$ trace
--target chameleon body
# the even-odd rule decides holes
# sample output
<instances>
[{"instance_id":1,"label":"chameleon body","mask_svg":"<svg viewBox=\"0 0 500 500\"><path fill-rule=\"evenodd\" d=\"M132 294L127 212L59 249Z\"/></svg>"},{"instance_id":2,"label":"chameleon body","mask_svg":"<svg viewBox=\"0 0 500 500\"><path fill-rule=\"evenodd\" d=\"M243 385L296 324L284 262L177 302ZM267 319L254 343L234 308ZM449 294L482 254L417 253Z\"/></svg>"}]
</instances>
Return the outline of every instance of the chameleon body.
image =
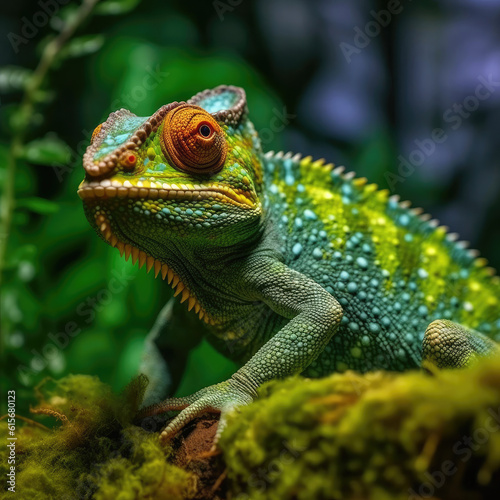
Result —
<instances>
[{"instance_id":1,"label":"chameleon body","mask_svg":"<svg viewBox=\"0 0 500 500\"><path fill-rule=\"evenodd\" d=\"M96 130L84 158L86 177L78 189L89 221L102 239L162 277L175 288L176 303L167 305L153 331L146 348L148 358L182 364L177 339L204 333L225 354L243 365L230 379L184 398L171 398L148 409L149 414L174 409L182 410L160 435L167 440L192 418L208 410L222 410L221 431L229 409L251 402L262 382L300 372L312 377L345 370L404 370L419 367L424 358L441 367L465 367L479 355L493 352L500 337L499 280L484 261L435 221L375 185L329 164L306 157L262 152L259 138L247 116L245 93L237 87L222 86L198 94L187 102L165 105L149 118L137 117L124 109L114 113ZM148 374L159 388L152 398L165 390L168 375L164 367Z\"/></svg>"}]
</instances>

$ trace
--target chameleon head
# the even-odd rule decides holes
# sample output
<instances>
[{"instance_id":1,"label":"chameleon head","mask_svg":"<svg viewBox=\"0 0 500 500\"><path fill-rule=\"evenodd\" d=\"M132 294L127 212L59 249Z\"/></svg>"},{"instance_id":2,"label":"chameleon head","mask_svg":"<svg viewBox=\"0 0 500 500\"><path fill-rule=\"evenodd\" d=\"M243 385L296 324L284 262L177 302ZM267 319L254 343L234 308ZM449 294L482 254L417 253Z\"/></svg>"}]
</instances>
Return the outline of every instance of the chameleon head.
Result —
<instances>
[{"instance_id":1,"label":"chameleon head","mask_svg":"<svg viewBox=\"0 0 500 500\"><path fill-rule=\"evenodd\" d=\"M262 171L260 143L253 126L248 119L245 94L242 89L229 86L220 86L212 90L201 92L186 102L174 102L162 107L149 118L139 117L124 109L111 113L107 120L96 128L83 159L86 176L77 193L82 198L87 218L100 236L122 252L128 253L157 266L165 262L166 257L181 258L180 253L196 252L212 245L218 248L239 244L258 230L262 215L260 197L262 185Z\"/></svg>"}]
</instances>

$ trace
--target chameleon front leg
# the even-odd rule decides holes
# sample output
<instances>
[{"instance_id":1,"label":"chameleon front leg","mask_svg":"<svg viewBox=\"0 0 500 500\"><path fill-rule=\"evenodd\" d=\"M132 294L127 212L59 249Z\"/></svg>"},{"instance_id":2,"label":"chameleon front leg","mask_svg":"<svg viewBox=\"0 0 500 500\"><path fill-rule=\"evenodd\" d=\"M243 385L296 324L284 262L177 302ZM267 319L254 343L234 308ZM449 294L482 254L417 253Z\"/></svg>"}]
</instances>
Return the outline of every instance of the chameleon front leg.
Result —
<instances>
[{"instance_id":1,"label":"chameleon front leg","mask_svg":"<svg viewBox=\"0 0 500 500\"><path fill-rule=\"evenodd\" d=\"M459 368L468 366L481 356L487 356L499 351L498 345L492 340L479 332L448 320L435 320L428 327L425 333L423 343L423 350L422 363L429 362L440 368Z\"/></svg>"},{"instance_id":2,"label":"chameleon front leg","mask_svg":"<svg viewBox=\"0 0 500 500\"><path fill-rule=\"evenodd\" d=\"M274 311L290 321L262 346L248 362L227 381L205 388L191 396L184 398L168 399L163 403L151 407L144 412L143 416L185 407L166 427L159 437L164 442L173 437L180 429L197 416L208 411L221 411L216 440L224 428L227 414L231 409L250 403L257 395L256 390L264 382L302 372L321 352L339 327L342 316L342 308L335 298L314 281L302 274L291 269L277 260L254 258L246 264L240 275L243 278L237 290L241 297L250 301L258 300L264 302Z\"/></svg>"},{"instance_id":3,"label":"chameleon front leg","mask_svg":"<svg viewBox=\"0 0 500 500\"><path fill-rule=\"evenodd\" d=\"M143 401L145 405L150 405L160 401L175 390L179 383L185 367L189 351L199 343L205 331L205 325L200 323L195 316L186 309L178 300L171 298L159 314L152 329L146 337L139 372L147 376L149 381Z\"/></svg>"}]
</instances>

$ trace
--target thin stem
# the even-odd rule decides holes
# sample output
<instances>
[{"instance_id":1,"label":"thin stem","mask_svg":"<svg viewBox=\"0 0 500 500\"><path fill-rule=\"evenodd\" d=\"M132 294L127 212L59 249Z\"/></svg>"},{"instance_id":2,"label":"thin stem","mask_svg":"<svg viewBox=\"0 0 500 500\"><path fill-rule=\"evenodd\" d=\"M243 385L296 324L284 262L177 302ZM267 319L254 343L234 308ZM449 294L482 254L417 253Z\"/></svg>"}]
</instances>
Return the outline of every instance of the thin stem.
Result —
<instances>
[{"instance_id":1,"label":"thin stem","mask_svg":"<svg viewBox=\"0 0 500 500\"><path fill-rule=\"evenodd\" d=\"M40 61L28 82L25 89L18 114L21 118L21 122L14 132L8 156L6 175L0 202L0 291L2 286L2 281L7 258L7 246L12 224L12 217L15 205L15 183L17 162L22 153L26 136L30 126L30 119L33 114L36 95L43 85L47 76L53 65L59 52L73 35L77 29L89 16L99 0L84 0L72 18L65 26L58 36L48 43L42 53ZM0 329L4 336L6 333L6 324L3 320ZM3 340L0 344L0 348L3 354Z\"/></svg>"}]
</instances>

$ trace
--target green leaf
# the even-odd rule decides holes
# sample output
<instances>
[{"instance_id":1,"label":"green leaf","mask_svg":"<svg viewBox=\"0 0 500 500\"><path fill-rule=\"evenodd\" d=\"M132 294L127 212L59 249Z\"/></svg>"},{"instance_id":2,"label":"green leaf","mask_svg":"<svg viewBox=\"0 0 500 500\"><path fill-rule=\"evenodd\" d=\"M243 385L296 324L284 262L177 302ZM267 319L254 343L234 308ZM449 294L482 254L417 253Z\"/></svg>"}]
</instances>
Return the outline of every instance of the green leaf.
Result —
<instances>
[{"instance_id":1,"label":"green leaf","mask_svg":"<svg viewBox=\"0 0 500 500\"><path fill-rule=\"evenodd\" d=\"M15 66L6 66L0 68L0 93L4 93L3 94L12 92L21 91L26 87L26 84L30 77L32 73L32 71L26 68Z\"/></svg>"},{"instance_id":2,"label":"green leaf","mask_svg":"<svg viewBox=\"0 0 500 500\"><path fill-rule=\"evenodd\" d=\"M59 206L55 203L49 200L43 198L37 197L31 197L17 200L16 204L17 208L22 208L39 214L46 215L54 213L59 210Z\"/></svg>"},{"instance_id":3,"label":"green leaf","mask_svg":"<svg viewBox=\"0 0 500 500\"><path fill-rule=\"evenodd\" d=\"M41 165L63 165L69 163L71 156L71 152L69 146L53 134L47 134L44 138L35 140L25 145L22 157L29 162Z\"/></svg>"},{"instance_id":4,"label":"green leaf","mask_svg":"<svg viewBox=\"0 0 500 500\"><path fill-rule=\"evenodd\" d=\"M96 6L95 11L97 14L106 15L116 15L125 13L130 11L136 7L139 4L140 0L107 0L107 1L100 3Z\"/></svg>"},{"instance_id":5,"label":"green leaf","mask_svg":"<svg viewBox=\"0 0 500 500\"><path fill-rule=\"evenodd\" d=\"M56 31L61 32L69 23L74 23L78 14L78 6L76 2L75 3L71 3L63 7L58 11L56 15L51 16L50 23L51 27Z\"/></svg>"},{"instance_id":6,"label":"green leaf","mask_svg":"<svg viewBox=\"0 0 500 500\"><path fill-rule=\"evenodd\" d=\"M68 44L60 51L59 56L61 59L85 56L86 55L96 52L101 48L105 40L104 35L87 35L76 38L68 42Z\"/></svg>"}]
</instances>

